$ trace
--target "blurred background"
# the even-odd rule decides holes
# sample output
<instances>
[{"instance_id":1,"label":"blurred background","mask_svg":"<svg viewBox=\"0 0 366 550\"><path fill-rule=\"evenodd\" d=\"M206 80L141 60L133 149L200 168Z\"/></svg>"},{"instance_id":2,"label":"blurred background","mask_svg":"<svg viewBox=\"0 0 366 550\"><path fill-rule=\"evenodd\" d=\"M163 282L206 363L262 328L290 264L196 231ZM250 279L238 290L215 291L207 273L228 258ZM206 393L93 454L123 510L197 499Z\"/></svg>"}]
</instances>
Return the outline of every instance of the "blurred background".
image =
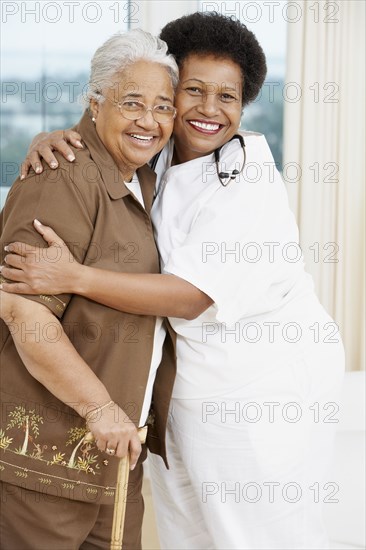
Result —
<instances>
[{"instance_id":1,"label":"blurred background","mask_svg":"<svg viewBox=\"0 0 366 550\"><path fill-rule=\"evenodd\" d=\"M242 129L264 133L271 148L277 168L281 171L288 191L291 206L297 218L307 270L313 275L319 299L336 321L346 347L347 367L337 445L336 475L342 480L342 497L336 508L327 511L334 548L364 548L364 346L365 186L365 4L364 0L310 1L261 0L251 1L146 0L100 1L1 1L1 204L16 177L32 137L38 132L70 127L80 118L81 108L78 98L88 80L90 60L97 47L114 32L139 27L157 34L166 22L195 11L215 11L237 18L256 34L267 56L268 74L260 96L243 112ZM148 517L145 548L157 548L157 543L151 531ZM328 338L335 337L330 326Z\"/></svg>"},{"instance_id":2,"label":"blurred background","mask_svg":"<svg viewBox=\"0 0 366 550\"><path fill-rule=\"evenodd\" d=\"M185 13L216 8L221 2L185 2L151 1L146 2L126 1L119 2L106 0L98 2L6 2L2 3L1 74L3 80L1 128L2 132L1 151L2 162L18 163L23 159L31 139L37 132L69 127L78 120L81 110L77 100L88 80L90 60L97 47L113 33L133 27L140 26L149 31L158 33L165 22ZM283 108L283 92L286 58L286 21L280 16L272 22L267 18L257 16L254 10L248 9L249 16L259 20L251 26L258 37L267 55L269 70L267 80L261 95L246 111L243 120L243 127L265 133L270 144L277 163L282 164ZM17 174L15 165L4 172L2 182L4 186L10 186ZM233 3L233 14L240 15L239 2L226 2L228 6Z\"/></svg>"}]
</instances>

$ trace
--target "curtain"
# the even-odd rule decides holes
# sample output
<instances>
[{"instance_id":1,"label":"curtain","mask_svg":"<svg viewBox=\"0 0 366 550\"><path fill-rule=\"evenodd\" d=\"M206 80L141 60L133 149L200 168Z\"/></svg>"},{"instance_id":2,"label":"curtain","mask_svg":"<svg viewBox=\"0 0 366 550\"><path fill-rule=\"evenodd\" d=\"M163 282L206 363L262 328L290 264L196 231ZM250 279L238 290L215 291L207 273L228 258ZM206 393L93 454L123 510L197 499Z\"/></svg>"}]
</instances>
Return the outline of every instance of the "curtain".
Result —
<instances>
[{"instance_id":1,"label":"curtain","mask_svg":"<svg viewBox=\"0 0 366 550\"><path fill-rule=\"evenodd\" d=\"M284 161L283 172L290 198L290 202L299 224L301 245L304 253L307 271L312 274L320 301L338 324L345 345L348 370L362 370L364 363L364 314L365 294L364 289L365 223L365 65L365 2L356 0L333 2L288 2L288 51L286 81L284 89L285 108L284 127ZM332 339L332 326L322 333Z\"/></svg>"},{"instance_id":2,"label":"curtain","mask_svg":"<svg viewBox=\"0 0 366 550\"><path fill-rule=\"evenodd\" d=\"M149 32L158 35L165 24L180 17L194 12L199 10L199 0L174 0L170 1L166 0L134 0L133 3L137 13L135 18L132 21L131 28L140 27Z\"/></svg>"}]
</instances>

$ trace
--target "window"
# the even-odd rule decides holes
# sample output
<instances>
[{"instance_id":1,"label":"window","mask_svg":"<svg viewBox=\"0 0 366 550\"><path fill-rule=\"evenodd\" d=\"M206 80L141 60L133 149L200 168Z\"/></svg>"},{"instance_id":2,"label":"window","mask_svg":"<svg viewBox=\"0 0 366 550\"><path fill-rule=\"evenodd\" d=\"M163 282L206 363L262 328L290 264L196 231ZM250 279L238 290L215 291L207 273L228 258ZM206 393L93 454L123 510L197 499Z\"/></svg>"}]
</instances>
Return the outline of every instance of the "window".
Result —
<instances>
[{"instance_id":1,"label":"window","mask_svg":"<svg viewBox=\"0 0 366 550\"><path fill-rule=\"evenodd\" d=\"M128 22L131 18L131 1L112 1L94 2L81 0L77 2L48 2L14 1L1 3L2 32L1 37L1 136L2 205L9 187L18 175L20 162L23 160L32 137L39 132L69 127L76 123L80 117L82 110L78 97L82 92L88 80L91 57L99 45L115 32L127 30Z\"/></svg>"},{"instance_id":2,"label":"window","mask_svg":"<svg viewBox=\"0 0 366 550\"><path fill-rule=\"evenodd\" d=\"M88 79L90 60L97 47L114 32L127 30L130 22L138 24L139 20L134 11L139 7L133 0L119 1L104 0L97 2L86 0L75 2L5 1L1 3L2 32L1 37L1 157L2 205L9 187L18 175L20 163L23 159L33 136L39 132L72 126L80 118L81 108L78 99ZM255 33L267 56L268 72L267 79L257 100L245 109L241 128L265 133L278 167L282 165L282 150L283 86L285 70L286 30L286 16L283 12L284 3L258 0L254 1L201 1L198 8L202 11L217 11L223 14L237 17Z\"/></svg>"}]
</instances>

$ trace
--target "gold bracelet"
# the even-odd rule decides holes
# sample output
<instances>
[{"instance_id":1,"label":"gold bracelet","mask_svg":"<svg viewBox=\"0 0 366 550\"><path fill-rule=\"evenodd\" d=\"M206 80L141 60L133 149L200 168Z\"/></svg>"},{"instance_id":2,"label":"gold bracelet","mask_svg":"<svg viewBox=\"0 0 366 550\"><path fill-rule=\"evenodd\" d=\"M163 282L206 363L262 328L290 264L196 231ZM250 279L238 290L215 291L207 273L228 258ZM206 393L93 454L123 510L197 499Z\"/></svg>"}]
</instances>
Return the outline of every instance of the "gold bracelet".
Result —
<instances>
[{"instance_id":1,"label":"gold bracelet","mask_svg":"<svg viewBox=\"0 0 366 550\"><path fill-rule=\"evenodd\" d=\"M85 419L88 424L90 421L90 416L92 416L100 412L104 409L113 404L114 404L114 401L112 400L102 406L96 408L90 411L85 415Z\"/></svg>"}]
</instances>

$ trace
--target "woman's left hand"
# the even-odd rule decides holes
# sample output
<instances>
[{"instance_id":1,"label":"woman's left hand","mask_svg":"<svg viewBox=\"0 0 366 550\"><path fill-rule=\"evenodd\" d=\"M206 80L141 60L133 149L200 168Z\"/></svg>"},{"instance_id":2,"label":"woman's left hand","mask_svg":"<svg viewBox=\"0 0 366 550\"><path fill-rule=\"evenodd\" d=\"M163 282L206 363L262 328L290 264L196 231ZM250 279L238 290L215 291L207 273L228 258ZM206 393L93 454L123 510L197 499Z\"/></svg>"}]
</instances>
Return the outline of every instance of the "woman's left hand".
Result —
<instances>
[{"instance_id":1,"label":"woman's left hand","mask_svg":"<svg viewBox=\"0 0 366 550\"><path fill-rule=\"evenodd\" d=\"M8 253L5 257L6 265L1 266L1 273L4 278L14 281L14 283L2 282L1 289L9 293L22 294L50 294L54 295L73 292L73 283L81 266L75 259L67 246L59 236L49 227L43 225L36 219L33 225L43 237L49 246L45 248L36 247L17 242L10 244L4 248Z\"/></svg>"}]
</instances>

